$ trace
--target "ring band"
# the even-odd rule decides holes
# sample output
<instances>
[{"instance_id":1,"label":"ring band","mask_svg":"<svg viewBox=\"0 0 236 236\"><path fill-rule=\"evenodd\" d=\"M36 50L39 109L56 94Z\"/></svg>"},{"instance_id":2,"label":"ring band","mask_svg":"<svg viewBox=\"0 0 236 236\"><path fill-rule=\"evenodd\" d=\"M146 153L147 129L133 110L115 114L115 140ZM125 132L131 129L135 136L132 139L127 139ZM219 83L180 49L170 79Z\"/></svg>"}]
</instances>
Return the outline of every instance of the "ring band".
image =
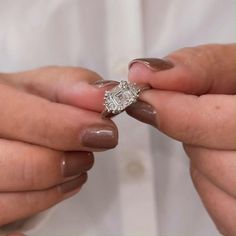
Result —
<instances>
[{"instance_id":1,"label":"ring band","mask_svg":"<svg viewBox=\"0 0 236 236\"><path fill-rule=\"evenodd\" d=\"M125 81L121 81L118 85L111 89L112 90L105 91L104 100L104 104L105 108L103 112L102 113L102 117L107 117L119 114L123 111L128 107L136 102L137 102L141 92L145 90L150 89L151 87L147 85L141 86L131 82Z\"/></svg>"}]
</instances>

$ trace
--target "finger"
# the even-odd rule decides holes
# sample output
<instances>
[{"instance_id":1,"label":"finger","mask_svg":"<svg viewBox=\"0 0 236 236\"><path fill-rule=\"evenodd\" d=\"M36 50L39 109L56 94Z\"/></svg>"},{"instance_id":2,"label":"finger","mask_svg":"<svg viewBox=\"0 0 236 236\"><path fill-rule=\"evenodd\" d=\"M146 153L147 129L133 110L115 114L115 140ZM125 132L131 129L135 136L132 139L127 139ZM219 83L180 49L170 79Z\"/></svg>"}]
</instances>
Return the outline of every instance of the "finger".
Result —
<instances>
[{"instance_id":1,"label":"finger","mask_svg":"<svg viewBox=\"0 0 236 236\"><path fill-rule=\"evenodd\" d=\"M193 182L202 200L202 201L219 230L223 235L232 236L236 234L236 199L230 196L214 185L212 183L193 167L191 171Z\"/></svg>"},{"instance_id":2,"label":"finger","mask_svg":"<svg viewBox=\"0 0 236 236\"><path fill-rule=\"evenodd\" d=\"M235 94L236 90L236 63L235 59L236 55L236 44L228 44L224 45L217 44L205 45L196 47L184 48L172 53L165 58L165 60L155 59L151 58L137 59L130 63L129 80L138 83L150 84L154 88L164 90L170 90L199 95L207 93L214 93Z\"/></svg>"},{"instance_id":3,"label":"finger","mask_svg":"<svg viewBox=\"0 0 236 236\"><path fill-rule=\"evenodd\" d=\"M196 169L204 176L209 179L212 183L225 192L235 198L236 198L236 155L235 151L214 150L187 145L184 145L185 151L190 158L191 162Z\"/></svg>"},{"instance_id":4,"label":"finger","mask_svg":"<svg viewBox=\"0 0 236 236\"><path fill-rule=\"evenodd\" d=\"M236 110L235 101L236 97L232 95L203 95L199 97L175 92L159 91L155 89L143 92L141 98L143 102L139 102L127 109L128 114L139 120L153 125L166 134L171 137L187 144L219 149L230 149L234 150L236 147Z\"/></svg>"},{"instance_id":5,"label":"finger","mask_svg":"<svg viewBox=\"0 0 236 236\"><path fill-rule=\"evenodd\" d=\"M0 171L1 175L0 182L0 192L40 190L49 188L64 182L68 180L68 178L73 178L92 168L94 160L93 154L88 152L61 152L42 147L19 142L16 142L0 139Z\"/></svg>"},{"instance_id":6,"label":"finger","mask_svg":"<svg viewBox=\"0 0 236 236\"><path fill-rule=\"evenodd\" d=\"M5 85L0 85L0 109L1 113L0 118L0 137L8 139L17 140L40 145L59 150L74 151L80 150L89 151L102 150L112 148L117 145L117 129L113 122L107 119L102 119L100 114L90 111L85 110L62 104L56 104L45 99L32 95L24 93Z\"/></svg>"},{"instance_id":7,"label":"finger","mask_svg":"<svg viewBox=\"0 0 236 236\"><path fill-rule=\"evenodd\" d=\"M15 233L8 234L7 236L25 236L25 234L15 232Z\"/></svg>"},{"instance_id":8,"label":"finger","mask_svg":"<svg viewBox=\"0 0 236 236\"><path fill-rule=\"evenodd\" d=\"M118 84L116 81L104 80L96 73L86 69L73 67L60 67L52 66L50 67L45 67L29 71L2 75L0 81L4 82L24 91L40 96L54 102L62 103L75 106L86 109L94 111L101 112L104 108L103 104L104 92L108 89Z\"/></svg>"},{"instance_id":9,"label":"finger","mask_svg":"<svg viewBox=\"0 0 236 236\"><path fill-rule=\"evenodd\" d=\"M0 226L22 219L29 217L37 213L47 209L58 203L75 194L80 190L81 186L85 183L88 175L84 174L70 181L49 189L41 191L24 192L8 193L0 193Z\"/></svg>"}]
</instances>

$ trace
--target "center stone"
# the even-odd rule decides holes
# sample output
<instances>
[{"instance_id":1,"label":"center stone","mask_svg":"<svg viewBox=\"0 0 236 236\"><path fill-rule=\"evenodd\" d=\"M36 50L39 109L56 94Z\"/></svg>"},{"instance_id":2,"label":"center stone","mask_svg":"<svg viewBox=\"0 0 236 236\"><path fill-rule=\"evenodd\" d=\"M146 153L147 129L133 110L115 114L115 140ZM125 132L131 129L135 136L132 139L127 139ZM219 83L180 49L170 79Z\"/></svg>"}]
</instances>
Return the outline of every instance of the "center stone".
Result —
<instances>
[{"instance_id":1,"label":"center stone","mask_svg":"<svg viewBox=\"0 0 236 236\"><path fill-rule=\"evenodd\" d=\"M139 95L139 89L133 84L129 82L125 81L121 81L119 85L111 90L106 92L105 97L105 105L108 112L113 112L111 113L116 114L122 111L130 105L136 101Z\"/></svg>"},{"instance_id":2,"label":"center stone","mask_svg":"<svg viewBox=\"0 0 236 236\"><path fill-rule=\"evenodd\" d=\"M132 96L131 92L127 90L128 91L123 91L121 90L119 91L115 94L114 95L115 102L120 105L121 105L127 102L127 100L129 100Z\"/></svg>"}]
</instances>

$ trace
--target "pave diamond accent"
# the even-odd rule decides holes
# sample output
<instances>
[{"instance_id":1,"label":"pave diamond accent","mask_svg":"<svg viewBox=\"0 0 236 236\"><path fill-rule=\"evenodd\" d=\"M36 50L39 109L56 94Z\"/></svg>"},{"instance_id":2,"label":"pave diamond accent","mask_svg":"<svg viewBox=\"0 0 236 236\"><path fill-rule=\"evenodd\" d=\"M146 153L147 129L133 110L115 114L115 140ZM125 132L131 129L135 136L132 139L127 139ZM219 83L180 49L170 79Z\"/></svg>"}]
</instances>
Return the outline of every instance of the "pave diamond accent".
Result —
<instances>
[{"instance_id":1,"label":"pave diamond accent","mask_svg":"<svg viewBox=\"0 0 236 236\"><path fill-rule=\"evenodd\" d=\"M106 91L105 94L104 100L105 100L104 104L106 108L107 111L113 113L113 114L117 114L126 109L127 107L136 102L139 96L140 90L136 85L136 84L129 82L125 81L121 81L119 85L115 87L111 90L110 91Z\"/></svg>"}]
</instances>

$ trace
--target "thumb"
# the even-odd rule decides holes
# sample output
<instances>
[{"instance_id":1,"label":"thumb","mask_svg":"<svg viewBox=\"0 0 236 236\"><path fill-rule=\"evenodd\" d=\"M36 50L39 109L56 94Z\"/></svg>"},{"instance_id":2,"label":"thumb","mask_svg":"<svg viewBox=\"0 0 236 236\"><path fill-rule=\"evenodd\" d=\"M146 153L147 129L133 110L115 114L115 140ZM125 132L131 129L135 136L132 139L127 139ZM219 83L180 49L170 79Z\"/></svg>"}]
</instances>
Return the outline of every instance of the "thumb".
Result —
<instances>
[{"instance_id":1,"label":"thumb","mask_svg":"<svg viewBox=\"0 0 236 236\"><path fill-rule=\"evenodd\" d=\"M15 87L25 92L33 94L44 98L50 101L75 106L84 109L100 112L103 110L103 99L105 91L109 87L113 87L119 83L115 81L103 80L99 75L92 71L86 69L75 67L63 67L51 66L49 67L45 67L29 71L7 74L0 74L0 83L4 83L11 86Z\"/></svg>"},{"instance_id":2,"label":"thumb","mask_svg":"<svg viewBox=\"0 0 236 236\"><path fill-rule=\"evenodd\" d=\"M181 49L170 54L163 60L159 59L151 58L135 59L130 63L129 80L139 84L148 84L155 89L176 91L191 94L200 95L208 93L214 93L235 94L236 90L236 44L227 44L223 45L217 44L211 44L207 45L202 45L197 47L185 48Z\"/></svg>"}]
</instances>

